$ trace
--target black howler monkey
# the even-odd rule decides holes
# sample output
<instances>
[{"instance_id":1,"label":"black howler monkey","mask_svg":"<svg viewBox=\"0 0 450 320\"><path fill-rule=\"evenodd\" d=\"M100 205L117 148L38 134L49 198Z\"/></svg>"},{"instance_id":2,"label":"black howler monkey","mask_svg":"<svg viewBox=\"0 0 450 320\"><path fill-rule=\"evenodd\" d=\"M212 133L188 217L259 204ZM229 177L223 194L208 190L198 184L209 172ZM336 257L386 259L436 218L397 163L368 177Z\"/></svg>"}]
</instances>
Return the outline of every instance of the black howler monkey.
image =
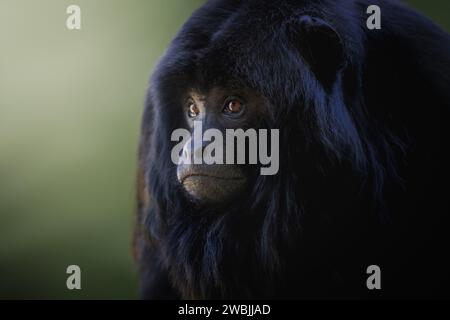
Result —
<instances>
[{"instance_id":1,"label":"black howler monkey","mask_svg":"<svg viewBox=\"0 0 450 320\"><path fill-rule=\"evenodd\" d=\"M450 38L445 32L424 17L396 1L376 0L277 0L210 0L194 13L174 39L153 73L144 112L139 154L138 209L135 237L135 252L141 273L142 297L152 299L177 298L366 298L449 297L449 166L447 134L450 102ZM181 168L171 161L171 134L177 127L191 130L194 117L202 121L204 128L215 128L222 131L232 128L279 129L279 172L271 176L259 175L257 165L191 165ZM368 290L366 268L378 264L382 273L382 290ZM370 31L366 25L368 5L381 7L382 28Z\"/></svg>"}]
</instances>

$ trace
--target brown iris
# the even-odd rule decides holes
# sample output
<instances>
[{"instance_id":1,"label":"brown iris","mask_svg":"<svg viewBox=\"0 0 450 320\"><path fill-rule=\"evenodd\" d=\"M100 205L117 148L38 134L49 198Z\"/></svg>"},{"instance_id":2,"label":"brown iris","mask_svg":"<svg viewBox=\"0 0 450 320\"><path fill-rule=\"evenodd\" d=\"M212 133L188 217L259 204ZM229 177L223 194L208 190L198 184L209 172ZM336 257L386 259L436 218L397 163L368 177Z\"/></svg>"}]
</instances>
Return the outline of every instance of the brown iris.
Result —
<instances>
[{"instance_id":1,"label":"brown iris","mask_svg":"<svg viewBox=\"0 0 450 320\"><path fill-rule=\"evenodd\" d=\"M194 102L189 105L189 109L188 113L189 117L193 118L197 117L200 112L200 111Z\"/></svg>"},{"instance_id":2,"label":"brown iris","mask_svg":"<svg viewBox=\"0 0 450 320\"><path fill-rule=\"evenodd\" d=\"M224 111L230 113L238 113L242 111L243 106L241 102L237 99L230 99L232 100L227 101Z\"/></svg>"}]
</instances>

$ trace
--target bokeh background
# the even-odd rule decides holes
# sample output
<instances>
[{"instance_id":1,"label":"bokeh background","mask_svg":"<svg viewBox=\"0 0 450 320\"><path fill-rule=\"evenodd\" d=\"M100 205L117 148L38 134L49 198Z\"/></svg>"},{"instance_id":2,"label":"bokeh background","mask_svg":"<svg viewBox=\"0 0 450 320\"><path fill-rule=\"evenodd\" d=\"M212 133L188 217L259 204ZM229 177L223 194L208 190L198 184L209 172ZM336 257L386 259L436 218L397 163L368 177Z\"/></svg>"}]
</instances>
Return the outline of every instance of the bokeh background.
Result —
<instances>
[{"instance_id":1,"label":"bokeh background","mask_svg":"<svg viewBox=\"0 0 450 320\"><path fill-rule=\"evenodd\" d=\"M130 249L134 208L134 182L136 167L136 153L141 114L149 75L156 62L179 27L204 0L0 0L0 299L138 299L137 276ZM408 2L446 29L450 30L450 0L418 0ZM72 264L80 265L82 272L82 290L69 291L66 287L66 267ZM81 7L82 30L71 31L66 28L66 7L74 3Z\"/></svg>"}]
</instances>

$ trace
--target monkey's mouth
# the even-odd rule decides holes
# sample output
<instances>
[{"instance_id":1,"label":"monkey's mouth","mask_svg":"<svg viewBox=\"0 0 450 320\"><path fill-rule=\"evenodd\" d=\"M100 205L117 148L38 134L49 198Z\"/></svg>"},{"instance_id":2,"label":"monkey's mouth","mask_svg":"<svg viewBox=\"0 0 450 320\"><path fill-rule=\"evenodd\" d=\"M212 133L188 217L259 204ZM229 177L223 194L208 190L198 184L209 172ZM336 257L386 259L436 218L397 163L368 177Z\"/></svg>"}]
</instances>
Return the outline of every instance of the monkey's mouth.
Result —
<instances>
[{"instance_id":1,"label":"monkey's mouth","mask_svg":"<svg viewBox=\"0 0 450 320\"><path fill-rule=\"evenodd\" d=\"M242 171L235 166L219 165L184 165L178 167L177 174L177 178L189 195L198 200L217 203L218 202L223 202L231 198L244 188L247 180Z\"/></svg>"},{"instance_id":2,"label":"monkey's mouth","mask_svg":"<svg viewBox=\"0 0 450 320\"><path fill-rule=\"evenodd\" d=\"M183 184L185 180L190 179L198 178L202 178L222 180L245 180L245 177L241 170L239 170L236 166L228 165L179 165L177 169L177 177L179 182Z\"/></svg>"},{"instance_id":3,"label":"monkey's mouth","mask_svg":"<svg viewBox=\"0 0 450 320\"><path fill-rule=\"evenodd\" d=\"M245 178L243 177L228 177L218 176L210 174L204 173L188 173L179 178L181 183L184 184L185 181L189 179L204 178L208 179L227 180L237 180L235 181L241 180L245 180Z\"/></svg>"}]
</instances>

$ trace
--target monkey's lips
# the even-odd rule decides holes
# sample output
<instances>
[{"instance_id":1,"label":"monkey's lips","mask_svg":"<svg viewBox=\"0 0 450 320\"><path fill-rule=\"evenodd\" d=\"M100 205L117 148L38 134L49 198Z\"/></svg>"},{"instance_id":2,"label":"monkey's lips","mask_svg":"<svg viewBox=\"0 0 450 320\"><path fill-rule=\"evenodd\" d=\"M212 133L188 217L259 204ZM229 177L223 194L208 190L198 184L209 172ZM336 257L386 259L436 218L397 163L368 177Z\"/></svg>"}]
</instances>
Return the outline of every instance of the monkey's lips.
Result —
<instances>
[{"instance_id":1,"label":"monkey's lips","mask_svg":"<svg viewBox=\"0 0 450 320\"><path fill-rule=\"evenodd\" d=\"M210 203L218 203L225 202L244 189L246 179L243 173L238 167L230 165L179 165L177 171L177 176L179 181L183 186L183 187L194 199Z\"/></svg>"}]
</instances>

